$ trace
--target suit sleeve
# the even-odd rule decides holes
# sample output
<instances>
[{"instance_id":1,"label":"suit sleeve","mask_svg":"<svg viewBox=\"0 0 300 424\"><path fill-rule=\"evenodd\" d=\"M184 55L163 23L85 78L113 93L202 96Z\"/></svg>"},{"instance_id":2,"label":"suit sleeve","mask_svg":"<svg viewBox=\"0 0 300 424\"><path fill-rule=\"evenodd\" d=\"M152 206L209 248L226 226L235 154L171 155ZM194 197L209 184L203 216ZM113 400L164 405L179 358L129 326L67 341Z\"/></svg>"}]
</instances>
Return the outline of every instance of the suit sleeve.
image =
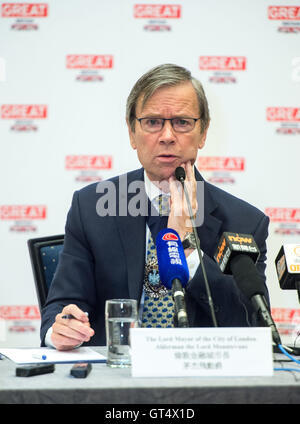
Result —
<instances>
[{"instance_id":1,"label":"suit sleeve","mask_svg":"<svg viewBox=\"0 0 300 424\"><path fill-rule=\"evenodd\" d=\"M257 325L256 319L254 313L251 303L240 291L237 286L233 277L222 273L217 264L211 257L204 253L203 260L207 276L215 311L218 326L231 327ZM186 300L189 316L191 316L192 326L212 326L211 314L202 271L201 266L199 266L194 276L191 280L186 290ZM259 273L262 277L264 282L266 300L269 302L269 297L267 287L265 283L266 279L265 274L266 262L266 241L268 233L269 218L263 215L255 229L253 235L260 251L260 256L256 266Z\"/></svg>"},{"instance_id":2,"label":"suit sleeve","mask_svg":"<svg viewBox=\"0 0 300 424\"><path fill-rule=\"evenodd\" d=\"M41 334L42 345L44 345L44 341L47 330L51 327L55 320L56 315L62 311L63 307L69 304L75 304L84 311L91 313L93 309L93 302L96 298L95 292L94 275L94 259L85 236L80 210L79 193L75 192L73 196L72 203L67 219L65 230L65 238L63 250L61 254L58 266L48 294L47 301L42 311Z\"/></svg>"}]
</instances>

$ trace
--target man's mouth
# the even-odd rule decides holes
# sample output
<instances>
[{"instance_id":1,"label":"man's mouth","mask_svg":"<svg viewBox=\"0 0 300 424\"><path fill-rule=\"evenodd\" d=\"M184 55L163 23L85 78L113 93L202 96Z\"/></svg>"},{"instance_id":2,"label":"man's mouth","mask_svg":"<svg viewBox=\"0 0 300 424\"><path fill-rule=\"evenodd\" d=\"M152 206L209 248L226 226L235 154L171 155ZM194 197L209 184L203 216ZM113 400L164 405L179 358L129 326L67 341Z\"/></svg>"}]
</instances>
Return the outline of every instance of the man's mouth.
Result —
<instances>
[{"instance_id":1,"label":"man's mouth","mask_svg":"<svg viewBox=\"0 0 300 424\"><path fill-rule=\"evenodd\" d=\"M177 156L170 154L160 154L162 155L158 155L158 159L164 162L172 161L178 158L177 157Z\"/></svg>"}]
</instances>

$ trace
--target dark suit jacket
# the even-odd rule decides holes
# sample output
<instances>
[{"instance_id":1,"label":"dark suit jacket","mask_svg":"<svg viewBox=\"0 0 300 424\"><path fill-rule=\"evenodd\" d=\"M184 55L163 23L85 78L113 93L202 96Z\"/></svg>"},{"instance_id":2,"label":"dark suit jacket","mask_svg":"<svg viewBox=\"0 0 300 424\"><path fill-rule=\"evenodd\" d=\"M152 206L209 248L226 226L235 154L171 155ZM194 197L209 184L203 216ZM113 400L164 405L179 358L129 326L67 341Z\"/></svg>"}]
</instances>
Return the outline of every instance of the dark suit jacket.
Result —
<instances>
[{"instance_id":1,"label":"dark suit jacket","mask_svg":"<svg viewBox=\"0 0 300 424\"><path fill-rule=\"evenodd\" d=\"M64 246L53 282L51 286L46 304L42 312L41 339L43 345L46 332L55 320L56 313L60 313L65 304L75 303L84 311L89 313L90 322L95 334L88 345L106 345L104 312L106 300L114 298L131 298L140 300L142 294L145 256L145 235L146 221L145 216L121 216L124 211L118 214L119 205L131 200L137 193L124 193L128 189L119 190L119 177L110 180L115 188L114 196L107 199L107 206L117 205L117 216L99 216L97 209L99 199L104 200L103 187L107 187L107 182L92 184L74 193L72 204L66 222ZM250 303L238 289L232 276L222 274L218 266L212 258L223 231L244 233L253 235L261 253L257 268L265 280L266 243L269 219L259 210L245 202L204 181L204 223L198 229L203 257L214 305L218 325L225 327L255 325L252 319L253 311ZM186 302L190 325L194 327L211 327L212 323L201 267L199 266L195 275L186 288ZM123 175L128 185L134 181L143 181L143 168ZM196 180L203 180L200 174L196 171ZM265 286L265 295L268 301L268 292Z\"/></svg>"}]
</instances>

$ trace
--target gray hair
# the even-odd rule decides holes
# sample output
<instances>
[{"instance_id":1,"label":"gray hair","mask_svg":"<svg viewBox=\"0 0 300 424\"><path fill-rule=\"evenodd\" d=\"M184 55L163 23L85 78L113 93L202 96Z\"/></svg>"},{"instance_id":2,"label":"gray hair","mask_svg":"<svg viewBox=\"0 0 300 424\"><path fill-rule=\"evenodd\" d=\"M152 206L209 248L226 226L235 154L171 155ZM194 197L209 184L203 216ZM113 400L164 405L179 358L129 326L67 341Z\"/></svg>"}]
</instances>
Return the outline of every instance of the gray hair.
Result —
<instances>
[{"instance_id":1,"label":"gray hair","mask_svg":"<svg viewBox=\"0 0 300 424\"><path fill-rule=\"evenodd\" d=\"M154 93L158 89L162 87L173 86L178 85L189 80L192 83L197 95L199 106L199 114L201 125L201 132L205 131L209 124L210 118L208 104L204 90L200 81L193 77L192 76L190 71L185 68L172 64L164 64L153 68L138 79L138 80L133 87L128 97L126 107L126 119L133 131L135 130L136 106L140 96L143 96L142 106L144 106L147 101Z\"/></svg>"}]
</instances>

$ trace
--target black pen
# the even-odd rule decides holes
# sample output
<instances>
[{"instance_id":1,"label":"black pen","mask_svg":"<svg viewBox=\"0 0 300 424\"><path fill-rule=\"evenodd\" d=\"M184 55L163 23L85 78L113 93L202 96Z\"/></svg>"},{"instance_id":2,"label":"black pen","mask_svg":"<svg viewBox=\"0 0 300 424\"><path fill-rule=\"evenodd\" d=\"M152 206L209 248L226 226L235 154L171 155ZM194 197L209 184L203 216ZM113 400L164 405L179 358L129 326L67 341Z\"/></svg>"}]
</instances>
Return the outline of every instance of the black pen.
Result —
<instances>
[{"instance_id":1,"label":"black pen","mask_svg":"<svg viewBox=\"0 0 300 424\"><path fill-rule=\"evenodd\" d=\"M62 316L62 319L77 319L73 316L75 315L70 314L66 314ZM88 317L88 312L86 312L85 313Z\"/></svg>"},{"instance_id":2,"label":"black pen","mask_svg":"<svg viewBox=\"0 0 300 424\"><path fill-rule=\"evenodd\" d=\"M75 317L71 314L65 314L67 315L63 315L62 318L63 319L74 319Z\"/></svg>"}]
</instances>

